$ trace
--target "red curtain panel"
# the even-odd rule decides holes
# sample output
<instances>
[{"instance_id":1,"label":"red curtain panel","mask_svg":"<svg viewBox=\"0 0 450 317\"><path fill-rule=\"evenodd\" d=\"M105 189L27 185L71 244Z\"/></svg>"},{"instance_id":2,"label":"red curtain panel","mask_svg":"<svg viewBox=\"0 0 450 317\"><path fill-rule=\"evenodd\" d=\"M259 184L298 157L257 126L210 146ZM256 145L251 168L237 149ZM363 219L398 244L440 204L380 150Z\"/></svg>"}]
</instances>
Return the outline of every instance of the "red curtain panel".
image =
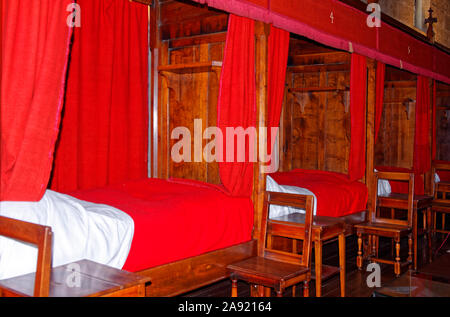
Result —
<instances>
[{"instance_id":1,"label":"red curtain panel","mask_svg":"<svg viewBox=\"0 0 450 317\"><path fill-rule=\"evenodd\" d=\"M374 142L376 143L378 136L381 120L383 107L384 95L385 68L385 64L381 62L377 61L376 78L376 84L375 119L375 137Z\"/></svg>"},{"instance_id":2,"label":"red curtain panel","mask_svg":"<svg viewBox=\"0 0 450 317\"><path fill-rule=\"evenodd\" d=\"M78 0L81 10L81 27L75 29L70 61L61 132L56 152L51 188L61 192L98 187L127 180L140 178L147 176L147 154L148 132L147 88L148 60L147 7L127 0L106 0L100 1Z\"/></svg>"},{"instance_id":3,"label":"red curtain panel","mask_svg":"<svg viewBox=\"0 0 450 317\"><path fill-rule=\"evenodd\" d=\"M367 74L366 57L353 53L351 59L350 92L351 129L351 139L349 160L348 167L348 172L350 180L357 180L363 178L365 171L365 124L366 102L366 92Z\"/></svg>"},{"instance_id":4,"label":"red curtain panel","mask_svg":"<svg viewBox=\"0 0 450 317\"><path fill-rule=\"evenodd\" d=\"M430 99L429 78L419 75L417 79L416 101L415 124L414 150L413 165L416 176L426 173L431 167L429 135L430 113L429 115L430 107Z\"/></svg>"},{"instance_id":5,"label":"red curtain panel","mask_svg":"<svg viewBox=\"0 0 450 317\"><path fill-rule=\"evenodd\" d=\"M271 127L279 127L281 111L282 109L285 87L287 63L289 50L289 32L282 30L271 25L270 34L268 40L268 120L267 124L268 130L267 134L268 150L267 154L271 155L274 144L272 141Z\"/></svg>"},{"instance_id":6,"label":"red curtain panel","mask_svg":"<svg viewBox=\"0 0 450 317\"><path fill-rule=\"evenodd\" d=\"M218 126L226 137L226 128L242 128L255 127L256 121L255 70L254 20L230 14L228 23L228 29L220 81L218 104ZM238 149L236 137L234 145L231 149L230 138L227 138L223 148L224 161L219 163L219 172L222 184L231 196L251 196L253 185L253 163L249 160L250 144L246 141L245 152L245 161L238 162L236 155ZM227 161L227 152L232 153L234 157Z\"/></svg>"},{"instance_id":7,"label":"red curtain panel","mask_svg":"<svg viewBox=\"0 0 450 317\"><path fill-rule=\"evenodd\" d=\"M434 79L432 85L433 89L432 96L432 118L431 122L432 126L432 161L436 161L436 145L437 139L436 120L436 101L437 103L436 97L437 99L436 90L436 82Z\"/></svg>"},{"instance_id":8,"label":"red curtain panel","mask_svg":"<svg viewBox=\"0 0 450 317\"><path fill-rule=\"evenodd\" d=\"M64 85L71 33L72 29L66 22L70 12L65 11L72 0L46 0L18 1L2 0L1 18L2 28L1 109L0 123L1 129L1 171L0 200L17 201L37 201L41 199L48 184L56 139L58 132L60 113L62 106Z\"/></svg>"}]
</instances>

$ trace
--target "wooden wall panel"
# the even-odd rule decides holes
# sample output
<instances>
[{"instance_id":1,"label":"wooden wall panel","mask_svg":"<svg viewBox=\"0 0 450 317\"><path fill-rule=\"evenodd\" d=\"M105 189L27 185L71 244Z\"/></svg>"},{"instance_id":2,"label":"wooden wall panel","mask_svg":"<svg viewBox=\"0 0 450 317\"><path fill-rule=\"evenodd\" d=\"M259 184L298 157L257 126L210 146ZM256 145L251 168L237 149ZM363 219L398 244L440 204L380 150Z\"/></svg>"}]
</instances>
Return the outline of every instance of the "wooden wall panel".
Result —
<instances>
[{"instance_id":1,"label":"wooden wall panel","mask_svg":"<svg viewBox=\"0 0 450 317\"><path fill-rule=\"evenodd\" d=\"M302 39L292 38L290 44L289 64L286 77L286 93L281 121L280 146L280 170L286 171L298 168L326 170L346 173L347 169L350 140L350 114L348 110L348 95L350 62L350 54L329 49Z\"/></svg>"},{"instance_id":2,"label":"wooden wall panel","mask_svg":"<svg viewBox=\"0 0 450 317\"><path fill-rule=\"evenodd\" d=\"M375 165L412 168L413 164L414 137L415 125L416 76L407 72L392 67L386 66L386 72L383 110L378 139L375 144Z\"/></svg>"},{"instance_id":3,"label":"wooden wall panel","mask_svg":"<svg viewBox=\"0 0 450 317\"><path fill-rule=\"evenodd\" d=\"M437 83L436 90L436 159L439 160L450 161L450 125L449 127L450 119L450 85L442 83Z\"/></svg>"},{"instance_id":4,"label":"wooden wall panel","mask_svg":"<svg viewBox=\"0 0 450 317\"><path fill-rule=\"evenodd\" d=\"M220 67L201 66L213 61L222 62L226 33L228 16L224 13L197 5L176 1L160 1L160 17L159 22L161 46L161 60L159 66L160 87L159 92L159 144L158 175L163 178L172 177L193 179L213 183L220 183L217 162L208 163L202 158L200 162L195 162L194 127L194 120L201 119L201 136L206 128L210 126L216 126L218 89L219 91ZM191 133L191 161L175 163L171 158L171 148L180 140L171 138L172 131L178 127L186 127ZM201 150L210 141L203 140L201 146Z\"/></svg>"}]
</instances>

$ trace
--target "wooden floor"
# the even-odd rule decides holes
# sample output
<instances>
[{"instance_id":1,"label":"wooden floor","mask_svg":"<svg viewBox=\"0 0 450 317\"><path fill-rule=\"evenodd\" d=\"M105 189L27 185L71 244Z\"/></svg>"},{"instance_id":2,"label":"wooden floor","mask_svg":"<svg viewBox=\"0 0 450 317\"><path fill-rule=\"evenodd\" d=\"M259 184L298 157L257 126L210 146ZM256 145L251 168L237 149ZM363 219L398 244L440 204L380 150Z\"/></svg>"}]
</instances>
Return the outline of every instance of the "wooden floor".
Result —
<instances>
[{"instance_id":1,"label":"wooden floor","mask_svg":"<svg viewBox=\"0 0 450 317\"><path fill-rule=\"evenodd\" d=\"M356 266L356 254L357 248L355 235L346 238L346 297L370 297L375 289L367 287L366 277L372 272L366 272L365 270L368 263L364 263L363 270L359 271ZM231 293L231 283L228 279L184 295L187 297L229 297ZM450 251L450 238L444 242L446 235L438 233L433 241L433 256L436 259ZM339 276L335 276L323 282L322 289L322 297L340 297L339 280ZM333 242L328 244L324 245L323 254L323 264L338 266L337 247L337 242ZM395 279L393 267L392 265L381 264L381 286ZM418 271L424 265L428 263L427 256L427 251L425 246L423 237L420 237L418 245ZM389 259L391 252L391 242L388 240L380 240L380 255ZM247 297L250 295L250 286L242 282L238 283L238 296ZM310 282L310 296L315 296L314 280ZM287 288L285 296L292 296L292 290ZM407 251L406 241L402 245L403 252ZM449 271L449 267L442 267L442 271ZM405 272L409 269L405 267L401 273ZM300 296L300 290L298 290L296 296ZM435 251L441 247L438 253ZM407 256L405 252L403 258ZM441 270L441 268L436 269Z\"/></svg>"}]
</instances>

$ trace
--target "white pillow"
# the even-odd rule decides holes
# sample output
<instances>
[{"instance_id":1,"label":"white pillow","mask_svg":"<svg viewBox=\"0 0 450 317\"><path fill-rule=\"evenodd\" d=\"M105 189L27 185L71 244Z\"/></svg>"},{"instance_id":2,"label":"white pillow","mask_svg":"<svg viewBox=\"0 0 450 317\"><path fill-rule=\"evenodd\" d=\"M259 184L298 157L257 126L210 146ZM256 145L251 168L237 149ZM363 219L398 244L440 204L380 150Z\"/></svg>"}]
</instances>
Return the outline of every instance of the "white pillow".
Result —
<instances>
[{"instance_id":1,"label":"white pillow","mask_svg":"<svg viewBox=\"0 0 450 317\"><path fill-rule=\"evenodd\" d=\"M267 175L266 180L266 190L268 191L285 193L289 193L306 195L310 195L314 196L313 210L313 214L316 214L317 205L317 201L316 197L312 192L307 189L295 186L279 185L274 179ZM271 205L269 211L269 218L271 219L293 213L305 213L305 210L291 207L283 206Z\"/></svg>"},{"instance_id":2,"label":"white pillow","mask_svg":"<svg viewBox=\"0 0 450 317\"><path fill-rule=\"evenodd\" d=\"M122 268L128 255L134 232L134 223L131 217L119 210L110 206L82 201L70 196L47 190L40 202L0 202L0 215L33 223L51 226L53 233L52 266L57 266L84 259L90 260L117 268ZM13 239L0 236L0 280L36 271L37 247Z\"/></svg>"}]
</instances>

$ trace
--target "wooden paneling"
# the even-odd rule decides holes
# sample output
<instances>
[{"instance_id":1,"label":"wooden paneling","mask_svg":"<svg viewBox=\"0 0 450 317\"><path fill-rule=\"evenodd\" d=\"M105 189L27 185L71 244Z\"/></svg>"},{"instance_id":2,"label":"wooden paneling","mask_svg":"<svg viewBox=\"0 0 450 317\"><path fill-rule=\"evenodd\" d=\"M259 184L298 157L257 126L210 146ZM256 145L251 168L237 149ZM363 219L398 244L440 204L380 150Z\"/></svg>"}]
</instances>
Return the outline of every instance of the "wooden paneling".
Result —
<instances>
[{"instance_id":1,"label":"wooden paneling","mask_svg":"<svg viewBox=\"0 0 450 317\"><path fill-rule=\"evenodd\" d=\"M223 58L228 16L227 14L198 5L180 1L160 1L160 18L159 23L161 44L160 48L159 79L159 121L158 176L163 178L172 177L193 179L213 183L220 183L217 162L208 163L202 158L198 163L195 158L194 129L194 120L200 120L201 127L198 131L202 136L205 129L211 126L216 126L218 93L219 89L220 67L210 65L220 65ZM171 158L171 148L181 139L171 139L171 132L178 127L186 127L191 133L191 162L174 162ZM202 150L210 140L203 140L200 146Z\"/></svg>"},{"instance_id":2,"label":"wooden paneling","mask_svg":"<svg viewBox=\"0 0 450 317\"><path fill-rule=\"evenodd\" d=\"M415 111L416 89L416 75L388 66L386 69L383 109L378 138L375 144L375 165L389 166L409 168L413 167L414 132L415 130Z\"/></svg>"},{"instance_id":3,"label":"wooden paneling","mask_svg":"<svg viewBox=\"0 0 450 317\"><path fill-rule=\"evenodd\" d=\"M436 159L439 160L450 161L450 125L449 127L450 119L450 85L438 82L436 88Z\"/></svg>"},{"instance_id":4,"label":"wooden paneling","mask_svg":"<svg viewBox=\"0 0 450 317\"><path fill-rule=\"evenodd\" d=\"M286 91L281 122L280 145L280 169L286 171L297 168L326 170L346 173L347 169L350 140L350 119L349 106L350 54L333 50L305 40L292 37L290 43L289 62L286 78Z\"/></svg>"}]
</instances>

